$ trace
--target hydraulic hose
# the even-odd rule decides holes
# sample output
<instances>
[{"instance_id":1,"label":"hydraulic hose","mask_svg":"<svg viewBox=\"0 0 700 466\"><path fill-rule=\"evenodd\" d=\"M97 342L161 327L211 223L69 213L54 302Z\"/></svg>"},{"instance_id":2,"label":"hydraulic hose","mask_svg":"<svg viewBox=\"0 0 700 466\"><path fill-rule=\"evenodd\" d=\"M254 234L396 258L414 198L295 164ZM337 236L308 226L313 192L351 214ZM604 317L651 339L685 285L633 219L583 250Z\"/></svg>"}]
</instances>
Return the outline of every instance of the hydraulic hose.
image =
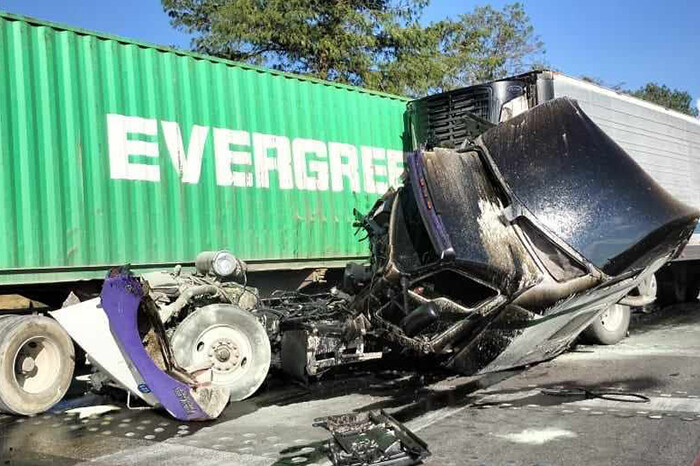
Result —
<instances>
[{"instance_id":1,"label":"hydraulic hose","mask_svg":"<svg viewBox=\"0 0 700 466\"><path fill-rule=\"evenodd\" d=\"M212 285L199 285L195 286L189 287L183 292L179 296L174 302L161 308L159 313L163 323L165 323L173 317L178 315L186 305L188 305L195 297L209 295L210 297L219 293L219 287Z\"/></svg>"}]
</instances>

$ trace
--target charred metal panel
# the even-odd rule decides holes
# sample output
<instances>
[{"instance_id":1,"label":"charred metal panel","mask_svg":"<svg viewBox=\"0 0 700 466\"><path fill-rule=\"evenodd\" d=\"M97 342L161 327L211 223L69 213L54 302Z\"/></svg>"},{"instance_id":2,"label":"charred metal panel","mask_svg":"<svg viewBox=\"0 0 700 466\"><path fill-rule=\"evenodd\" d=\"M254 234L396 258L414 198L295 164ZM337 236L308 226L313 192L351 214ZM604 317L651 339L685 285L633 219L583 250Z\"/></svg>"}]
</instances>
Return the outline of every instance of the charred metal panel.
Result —
<instances>
[{"instance_id":1,"label":"charred metal panel","mask_svg":"<svg viewBox=\"0 0 700 466\"><path fill-rule=\"evenodd\" d=\"M462 153L452 150L436 148L434 152L423 153L427 174L427 181L434 210L439 214L454 250L455 262L479 278L491 283L505 293L511 293L534 284L538 277L538 270L512 226L507 223L503 217L504 204L499 192L489 176L480 156L476 151Z\"/></svg>"},{"instance_id":2,"label":"charred metal panel","mask_svg":"<svg viewBox=\"0 0 700 466\"><path fill-rule=\"evenodd\" d=\"M480 139L515 200L521 202L537 221L606 273L612 275L647 266L655 258L670 252L689 236L695 226L699 213L678 201L662 188L609 137L583 113L576 102L568 99L557 99L541 105L486 132Z\"/></svg>"},{"instance_id":3,"label":"charred metal panel","mask_svg":"<svg viewBox=\"0 0 700 466\"><path fill-rule=\"evenodd\" d=\"M586 326L609 306L620 300L640 281L641 277L605 284L557 302L542 315L512 304L505 306L482 331L459 350L451 361L450 366L466 374L503 370L552 358L564 351Z\"/></svg>"},{"instance_id":4,"label":"charred metal panel","mask_svg":"<svg viewBox=\"0 0 700 466\"><path fill-rule=\"evenodd\" d=\"M700 208L700 119L695 118L634 97L570 77L560 73L553 73L553 86L555 95L573 98L594 122L620 145L623 149L663 187L679 200L695 208Z\"/></svg>"}]
</instances>

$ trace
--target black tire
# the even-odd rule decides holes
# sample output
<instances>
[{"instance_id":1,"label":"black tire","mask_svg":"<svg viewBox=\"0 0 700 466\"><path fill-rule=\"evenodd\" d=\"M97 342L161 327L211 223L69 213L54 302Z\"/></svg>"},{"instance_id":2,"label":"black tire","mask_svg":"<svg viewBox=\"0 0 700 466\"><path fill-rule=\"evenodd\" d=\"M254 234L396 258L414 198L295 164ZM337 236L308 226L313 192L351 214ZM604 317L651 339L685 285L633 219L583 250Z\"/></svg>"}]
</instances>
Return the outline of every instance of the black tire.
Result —
<instances>
[{"instance_id":1,"label":"black tire","mask_svg":"<svg viewBox=\"0 0 700 466\"><path fill-rule=\"evenodd\" d=\"M685 302L688 293L687 278L683 268L667 266L656 272L657 282L657 296L656 303L662 306L666 306L675 304Z\"/></svg>"},{"instance_id":2,"label":"black tire","mask_svg":"<svg viewBox=\"0 0 700 466\"><path fill-rule=\"evenodd\" d=\"M12 314L4 314L0 315L0 334L1 334L4 327L10 324L14 321L18 319L23 316Z\"/></svg>"},{"instance_id":3,"label":"black tire","mask_svg":"<svg viewBox=\"0 0 700 466\"><path fill-rule=\"evenodd\" d=\"M687 289L684 283L679 280L664 280L658 284L658 293L656 302L660 305L665 306L684 302L686 297Z\"/></svg>"},{"instance_id":4,"label":"black tire","mask_svg":"<svg viewBox=\"0 0 700 466\"><path fill-rule=\"evenodd\" d=\"M72 340L56 321L48 317L35 315L5 317L0 322L0 410L11 414L30 415L46 411L63 398L72 381L75 361L75 353Z\"/></svg>"},{"instance_id":5,"label":"black tire","mask_svg":"<svg viewBox=\"0 0 700 466\"><path fill-rule=\"evenodd\" d=\"M614 345L623 339L627 334L629 327L631 311L629 306L617 304L612 306L603 314L594 321L583 331L582 336L584 340L588 343L604 345Z\"/></svg>"},{"instance_id":6,"label":"black tire","mask_svg":"<svg viewBox=\"0 0 700 466\"><path fill-rule=\"evenodd\" d=\"M685 289L685 296L684 302L694 302L698 301L698 297L700 294L700 277L692 277Z\"/></svg>"}]
</instances>

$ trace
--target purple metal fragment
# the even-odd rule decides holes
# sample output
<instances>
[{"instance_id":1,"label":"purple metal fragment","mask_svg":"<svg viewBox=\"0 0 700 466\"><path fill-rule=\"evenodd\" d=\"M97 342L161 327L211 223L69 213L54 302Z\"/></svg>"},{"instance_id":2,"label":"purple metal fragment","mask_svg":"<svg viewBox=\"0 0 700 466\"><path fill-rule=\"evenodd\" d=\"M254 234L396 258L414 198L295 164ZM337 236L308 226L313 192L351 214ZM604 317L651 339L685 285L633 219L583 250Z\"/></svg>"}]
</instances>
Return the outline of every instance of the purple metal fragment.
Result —
<instances>
[{"instance_id":1,"label":"purple metal fragment","mask_svg":"<svg viewBox=\"0 0 700 466\"><path fill-rule=\"evenodd\" d=\"M415 199L422 216L430 223L431 228L427 229L430 238L440 258L450 261L454 259L455 252L441 217L439 213L435 210L431 197L426 179L427 178L422 151L409 153L407 159L408 169L413 175L415 179L412 183Z\"/></svg>"},{"instance_id":2,"label":"purple metal fragment","mask_svg":"<svg viewBox=\"0 0 700 466\"><path fill-rule=\"evenodd\" d=\"M127 271L114 272L105 280L101 294L101 305L108 317L111 331L139 384L139 389L154 396L163 407L176 419L187 421L211 419L193 398L190 387L183 383L174 379L158 368L145 350L138 332L137 319L139 305L143 296L143 292L140 282Z\"/></svg>"}]
</instances>

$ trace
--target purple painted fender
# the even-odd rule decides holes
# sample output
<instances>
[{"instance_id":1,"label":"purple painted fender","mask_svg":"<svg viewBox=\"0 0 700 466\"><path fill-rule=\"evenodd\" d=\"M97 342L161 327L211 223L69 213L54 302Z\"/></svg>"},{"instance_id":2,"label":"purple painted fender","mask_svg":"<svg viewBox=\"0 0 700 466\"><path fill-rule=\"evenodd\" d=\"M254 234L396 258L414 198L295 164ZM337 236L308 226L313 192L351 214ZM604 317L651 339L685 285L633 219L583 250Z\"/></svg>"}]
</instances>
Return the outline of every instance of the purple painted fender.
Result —
<instances>
[{"instance_id":1,"label":"purple painted fender","mask_svg":"<svg viewBox=\"0 0 700 466\"><path fill-rule=\"evenodd\" d=\"M146 351L140 338L137 326L137 316L140 303L143 296L143 291L139 280L126 272L121 272L106 279L101 292L101 305L109 320L111 331L139 384L139 390L152 395L176 419L187 421L212 419L196 401L193 395L191 387L173 378L158 368Z\"/></svg>"}]
</instances>

